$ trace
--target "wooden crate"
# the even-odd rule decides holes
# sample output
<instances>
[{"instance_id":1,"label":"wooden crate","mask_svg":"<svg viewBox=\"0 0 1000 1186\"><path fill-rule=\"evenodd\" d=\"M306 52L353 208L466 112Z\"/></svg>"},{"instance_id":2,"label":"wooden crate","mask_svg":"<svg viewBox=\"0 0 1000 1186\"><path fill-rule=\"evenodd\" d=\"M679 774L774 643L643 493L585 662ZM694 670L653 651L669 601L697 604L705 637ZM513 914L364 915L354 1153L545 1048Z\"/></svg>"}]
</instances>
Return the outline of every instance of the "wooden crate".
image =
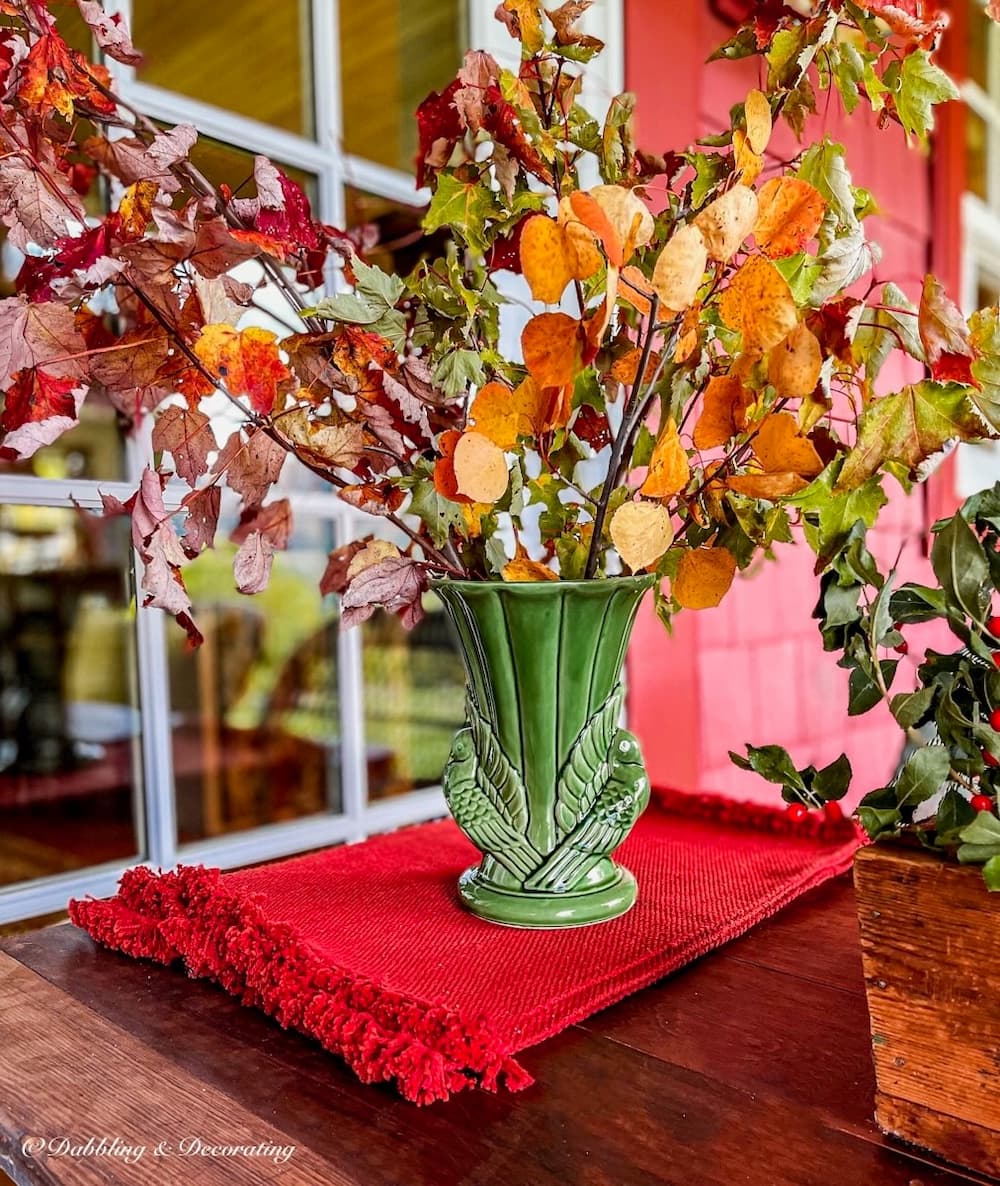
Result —
<instances>
[{"instance_id":1,"label":"wooden crate","mask_svg":"<svg viewBox=\"0 0 1000 1186\"><path fill-rule=\"evenodd\" d=\"M876 1077L876 1121L885 1132L978 1172L1000 1176L1000 896L987 892L979 868L958 866L920 850L879 845L861 850L856 857L855 878Z\"/></svg>"}]
</instances>

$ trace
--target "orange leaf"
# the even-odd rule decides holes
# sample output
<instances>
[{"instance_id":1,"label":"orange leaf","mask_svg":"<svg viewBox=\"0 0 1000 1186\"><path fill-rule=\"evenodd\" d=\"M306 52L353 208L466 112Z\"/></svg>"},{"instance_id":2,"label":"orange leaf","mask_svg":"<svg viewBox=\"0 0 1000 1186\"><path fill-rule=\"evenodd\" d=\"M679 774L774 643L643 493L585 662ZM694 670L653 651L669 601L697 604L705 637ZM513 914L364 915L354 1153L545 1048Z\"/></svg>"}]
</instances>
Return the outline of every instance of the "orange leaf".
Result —
<instances>
[{"instance_id":1,"label":"orange leaf","mask_svg":"<svg viewBox=\"0 0 1000 1186\"><path fill-rule=\"evenodd\" d=\"M740 266L722 295L720 302L720 311L723 321L731 328L742 333L744 351L750 354L761 354L782 341L798 322L797 309L788 284L772 263L760 256L752 256Z\"/></svg>"},{"instance_id":2,"label":"orange leaf","mask_svg":"<svg viewBox=\"0 0 1000 1186\"><path fill-rule=\"evenodd\" d=\"M622 559L633 572L650 567L656 563L672 544L674 533L669 514L661 503L638 501L630 501L621 505L612 516L609 529L610 536Z\"/></svg>"},{"instance_id":3,"label":"orange leaf","mask_svg":"<svg viewBox=\"0 0 1000 1186\"><path fill-rule=\"evenodd\" d=\"M690 478L690 468L687 455L681 443L675 422L671 419L657 441L651 458L647 476L640 489L641 493L650 497L669 499L686 487Z\"/></svg>"},{"instance_id":4,"label":"orange leaf","mask_svg":"<svg viewBox=\"0 0 1000 1186\"><path fill-rule=\"evenodd\" d=\"M119 204L118 213L120 220L120 226L123 236L139 238L144 234L151 216L153 204L159 188L155 181L144 180L136 182L127 188Z\"/></svg>"},{"instance_id":5,"label":"orange leaf","mask_svg":"<svg viewBox=\"0 0 1000 1186\"><path fill-rule=\"evenodd\" d=\"M641 348L635 346L625 354L615 361L607 373L609 377L626 386L631 387L634 383L637 376L642 354ZM644 379L648 381L652 376L658 366L660 357L657 352L651 352L647 365Z\"/></svg>"},{"instance_id":6,"label":"orange leaf","mask_svg":"<svg viewBox=\"0 0 1000 1186\"><path fill-rule=\"evenodd\" d=\"M693 431L693 442L697 449L709 449L723 445L745 427L745 412L754 398L738 379L730 375L711 377L704 391L702 411Z\"/></svg>"},{"instance_id":7,"label":"orange leaf","mask_svg":"<svg viewBox=\"0 0 1000 1186\"><path fill-rule=\"evenodd\" d=\"M759 192L759 214L754 231L757 244L771 259L787 256L802 250L819 229L827 204L821 194L809 183L797 178L782 177L772 179L765 183Z\"/></svg>"},{"instance_id":8,"label":"orange leaf","mask_svg":"<svg viewBox=\"0 0 1000 1186\"><path fill-rule=\"evenodd\" d=\"M795 495L807 486L808 482L796 473L753 473L729 477L727 484L732 490L747 497L774 501Z\"/></svg>"},{"instance_id":9,"label":"orange leaf","mask_svg":"<svg viewBox=\"0 0 1000 1186\"><path fill-rule=\"evenodd\" d=\"M502 450L487 437L473 430L466 430L455 444L452 459L457 490L473 502L491 504L496 502L506 491L509 479L506 461Z\"/></svg>"},{"instance_id":10,"label":"orange leaf","mask_svg":"<svg viewBox=\"0 0 1000 1186\"><path fill-rule=\"evenodd\" d=\"M818 383L822 365L822 353L817 337L804 325L798 325L785 339L771 350L768 359L768 380L781 398L802 398L811 394Z\"/></svg>"},{"instance_id":11,"label":"orange leaf","mask_svg":"<svg viewBox=\"0 0 1000 1186\"><path fill-rule=\"evenodd\" d=\"M700 303L695 303L686 310L683 316L681 326L674 353L674 359L675 363L681 363L691 356L698 344L702 307Z\"/></svg>"},{"instance_id":12,"label":"orange leaf","mask_svg":"<svg viewBox=\"0 0 1000 1186\"><path fill-rule=\"evenodd\" d=\"M753 229L757 219L758 203L756 194L745 185L737 185L711 203L696 217L695 224L700 230L710 259L727 262L739 248Z\"/></svg>"},{"instance_id":13,"label":"orange leaf","mask_svg":"<svg viewBox=\"0 0 1000 1186\"><path fill-rule=\"evenodd\" d=\"M224 322L205 325L194 347L195 352L206 368L222 381L232 396L248 395L252 407L258 414L267 415L274 409L281 386L291 378L290 373L279 357L276 334L258 327L237 330Z\"/></svg>"},{"instance_id":14,"label":"orange leaf","mask_svg":"<svg viewBox=\"0 0 1000 1186\"><path fill-rule=\"evenodd\" d=\"M559 577L553 570L543 563L531 559L526 555L516 557L502 568L502 579L507 582L559 581Z\"/></svg>"},{"instance_id":15,"label":"orange leaf","mask_svg":"<svg viewBox=\"0 0 1000 1186\"><path fill-rule=\"evenodd\" d=\"M649 315L651 308L651 299L653 292L650 282L636 266L628 265L621 270L621 283L618 290L619 296L639 312L644 317Z\"/></svg>"},{"instance_id":16,"label":"orange leaf","mask_svg":"<svg viewBox=\"0 0 1000 1186\"><path fill-rule=\"evenodd\" d=\"M701 232L696 226L689 224L681 227L674 233L660 252L653 271L652 284L660 299L661 309L665 312L680 313L693 304L703 280L707 262L707 249Z\"/></svg>"},{"instance_id":17,"label":"orange leaf","mask_svg":"<svg viewBox=\"0 0 1000 1186\"><path fill-rule=\"evenodd\" d=\"M620 268L624 263L624 253L623 242L608 216L596 200L587 192L577 191L569 195L569 202L573 213L580 222L593 233L602 244L609 263L613 266Z\"/></svg>"},{"instance_id":18,"label":"orange leaf","mask_svg":"<svg viewBox=\"0 0 1000 1186\"><path fill-rule=\"evenodd\" d=\"M795 417L789 413L772 413L763 420L753 441L753 451L765 471L769 473L792 473L811 478L819 474L825 466L811 441L799 435Z\"/></svg>"},{"instance_id":19,"label":"orange leaf","mask_svg":"<svg viewBox=\"0 0 1000 1186\"><path fill-rule=\"evenodd\" d=\"M725 547L687 551L682 554L671 588L672 595L683 607L691 609L705 609L717 606L731 586L736 570L736 559Z\"/></svg>"},{"instance_id":20,"label":"orange leaf","mask_svg":"<svg viewBox=\"0 0 1000 1186\"><path fill-rule=\"evenodd\" d=\"M617 185L597 185L590 190L589 194L605 214L622 246L622 263L628 260L636 249L649 243L653 236L655 225L651 212L643 201L633 190ZM612 260L609 254L609 260L613 265L620 266L616 260Z\"/></svg>"},{"instance_id":21,"label":"orange leaf","mask_svg":"<svg viewBox=\"0 0 1000 1186\"><path fill-rule=\"evenodd\" d=\"M561 387L548 387L542 390L541 394L543 411L540 426L540 431L549 431L564 427L568 424L572 414L572 406L573 384L567 384Z\"/></svg>"},{"instance_id":22,"label":"orange leaf","mask_svg":"<svg viewBox=\"0 0 1000 1186\"><path fill-rule=\"evenodd\" d=\"M555 304L559 302L566 287L574 275L575 251L571 259L569 246L565 232L554 220L542 213L529 218L524 225L519 246L521 267L534 299L547 304Z\"/></svg>"},{"instance_id":23,"label":"orange leaf","mask_svg":"<svg viewBox=\"0 0 1000 1186\"><path fill-rule=\"evenodd\" d=\"M581 322L564 313L545 313L532 318L524 327L521 340L525 365L540 387L560 387L573 382L581 370L584 338Z\"/></svg>"},{"instance_id":24,"label":"orange leaf","mask_svg":"<svg viewBox=\"0 0 1000 1186\"><path fill-rule=\"evenodd\" d=\"M759 176L763 168L763 157L755 153L750 146L747 137L740 129L736 129L733 134L733 162L734 170L743 185L750 186Z\"/></svg>"},{"instance_id":25,"label":"orange leaf","mask_svg":"<svg viewBox=\"0 0 1000 1186\"><path fill-rule=\"evenodd\" d=\"M468 412L476 430L504 450L515 448L519 437L535 437L541 432L549 399L529 375L514 392L501 382L490 382L478 392Z\"/></svg>"},{"instance_id":26,"label":"orange leaf","mask_svg":"<svg viewBox=\"0 0 1000 1186\"><path fill-rule=\"evenodd\" d=\"M604 266L605 260L597 246L597 242L594 232L582 222L574 212L569 195L560 199L557 215L557 222L562 228L566 237L567 252L572 257L573 277L581 281L589 278L595 274Z\"/></svg>"}]
</instances>

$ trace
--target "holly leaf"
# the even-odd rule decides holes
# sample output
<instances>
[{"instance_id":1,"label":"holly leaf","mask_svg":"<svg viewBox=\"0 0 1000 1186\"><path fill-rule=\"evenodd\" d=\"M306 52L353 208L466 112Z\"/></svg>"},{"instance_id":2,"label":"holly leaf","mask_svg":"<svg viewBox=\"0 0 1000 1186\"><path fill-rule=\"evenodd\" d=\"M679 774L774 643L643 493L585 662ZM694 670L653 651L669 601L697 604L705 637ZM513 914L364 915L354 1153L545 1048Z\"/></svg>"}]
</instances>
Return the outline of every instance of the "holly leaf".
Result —
<instances>
[{"instance_id":1,"label":"holly leaf","mask_svg":"<svg viewBox=\"0 0 1000 1186\"><path fill-rule=\"evenodd\" d=\"M981 622L989 604L990 592L989 588L990 572L983 546L978 537L961 514L956 514L949 519L943 529L935 534L931 552L931 564L936 577L951 602L974 622Z\"/></svg>"},{"instance_id":2,"label":"holly leaf","mask_svg":"<svg viewBox=\"0 0 1000 1186\"><path fill-rule=\"evenodd\" d=\"M950 755L944 746L925 746L912 754L903 767L895 781L896 803L897 809L906 806L912 808L932 797L942 786L948 777L950 766Z\"/></svg>"},{"instance_id":3,"label":"holly leaf","mask_svg":"<svg viewBox=\"0 0 1000 1186\"><path fill-rule=\"evenodd\" d=\"M977 355L970 339L969 329L957 306L948 296L942 284L932 274L925 277L918 314L918 331L933 379L944 382L951 381L967 384L975 383L971 366Z\"/></svg>"},{"instance_id":4,"label":"holly leaf","mask_svg":"<svg viewBox=\"0 0 1000 1186\"><path fill-rule=\"evenodd\" d=\"M208 370L220 380L233 397L247 396L254 411L266 416L274 409L279 393L292 376L279 356L276 334L254 326L239 331L227 324L212 324L203 327L193 349Z\"/></svg>"},{"instance_id":5,"label":"holly leaf","mask_svg":"<svg viewBox=\"0 0 1000 1186\"><path fill-rule=\"evenodd\" d=\"M835 493L856 488L891 461L897 463L913 477L917 477L921 465L952 440L974 440L982 438L981 424L969 401L967 389L960 385L924 381L906 387L898 393L872 399L862 415L856 443L847 456L835 487Z\"/></svg>"},{"instance_id":6,"label":"holly leaf","mask_svg":"<svg viewBox=\"0 0 1000 1186\"><path fill-rule=\"evenodd\" d=\"M755 772L768 781L784 787L803 792L807 789L804 781L787 751L782 747L777 745L753 746L746 743L747 757L729 751L730 760L741 769Z\"/></svg>"},{"instance_id":7,"label":"holly leaf","mask_svg":"<svg viewBox=\"0 0 1000 1186\"><path fill-rule=\"evenodd\" d=\"M152 432L152 446L155 451L167 451L172 455L177 474L193 488L200 476L208 471L208 454L216 449L216 445L209 418L199 410L170 404L158 418Z\"/></svg>"},{"instance_id":8,"label":"holly leaf","mask_svg":"<svg viewBox=\"0 0 1000 1186\"><path fill-rule=\"evenodd\" d=\"M428 587L426 572L422 566L408 556L387 558L365 568L352 579L341 598L341 622L345 629L368 620L380 608L399 615L404 626L409 629L416 625L423 617L422 596Z\"/></svg>"},{"instance_id":9,"label":"holly leaf","mask_svg":"<svg viewBox=\"0 0 1000 1186\"><path fill-rule=\"evenodd\" d=\"M59 378L36 368L27 368L16 373L3 396L3 410L0 416L0 427L4 434L0 442L4 450L9 450L22 459L30 457L40 448L51 443L78 423L78 414L83 395L75 378Z\"/></svg>"}]
</instances>

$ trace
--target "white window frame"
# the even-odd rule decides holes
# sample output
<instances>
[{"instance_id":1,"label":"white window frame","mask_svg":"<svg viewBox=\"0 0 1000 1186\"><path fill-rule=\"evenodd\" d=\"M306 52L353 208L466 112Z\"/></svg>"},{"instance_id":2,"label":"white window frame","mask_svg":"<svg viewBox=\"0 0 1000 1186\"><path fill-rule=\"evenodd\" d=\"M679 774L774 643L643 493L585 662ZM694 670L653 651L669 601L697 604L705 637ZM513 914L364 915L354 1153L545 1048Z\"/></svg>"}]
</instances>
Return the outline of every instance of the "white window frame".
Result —
<instances>
[{"instance_id":1,"label":"white window frame","mask_svg":"<svg viewBox=\"0 0 1000 1186\"><path fill-rule=\"evenodd\" d=\"M159 609L139 608L135 619L142 757L142 786L135 791L135 825L141 854L129 859L0 887L0 924L63 910L69 898L113 894L122 872L138 863L167 870L184 861L228 868L273 859L329 844L361 840L369 834L438 817L447 812L439 785L369 803L364 730L364 687L361 631L341 631L337 643L341 743L340 762L341 810L178 845L177 838L165 631L175 628ZM294 134L138 80L134 70L109 60L105 62L122 97L151 117L171 123L190 122L204 135L307 171L318 178L317 217L337 227L344 224L344 186L350 185L411 206L427 200L428 193L415 190L411 175L341 151L342 128L337 0L310 0L313 97L316 123L315 138ZM36 506L100 508L102 491L126 499L134 490L146 460L141 448L126 449L127 481L59 480L0 474L0 502ZM586 28L607 43L604 70L587 100L600 110L623 85L623 0L598 0L585 19ZM338 547L363 533L370 521L332 495L290 491L293 514L330 523ZM513 44L493 17L494 1L468 0L469 44L495 51L505 61ZM108 13L120 13L131 27L131 0L104 0ZM171 483L164 494L168 509L177 505L187 488ZM142 569L138 557L132 556L132 574Z\"/></svg>"}]
</instances>

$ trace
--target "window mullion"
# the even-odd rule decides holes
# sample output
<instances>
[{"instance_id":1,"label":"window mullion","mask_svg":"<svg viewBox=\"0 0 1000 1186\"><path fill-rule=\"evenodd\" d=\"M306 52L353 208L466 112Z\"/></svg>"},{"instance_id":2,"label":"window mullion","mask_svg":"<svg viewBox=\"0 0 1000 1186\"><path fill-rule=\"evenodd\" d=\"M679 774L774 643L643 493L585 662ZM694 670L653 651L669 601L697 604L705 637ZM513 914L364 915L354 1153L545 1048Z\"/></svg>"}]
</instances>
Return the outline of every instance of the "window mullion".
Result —
<instances>
[{"instance_id":1,"label":"window mullion","mask_svg":"<svg viewBox=\"0 0 1000 1186\"><path fill-rule=\"evenodd\" d=\"M337 639L337 658L340 740L340 769L343 813L358 823L357 836L362 832L361 822L364 815L368 797L364 702L364 684L361 629L339 629ZM337 547L346 545L355 535L356 526L352 517L342 516L335 522L335 543Z\"/></svg>"}]
</instances>

